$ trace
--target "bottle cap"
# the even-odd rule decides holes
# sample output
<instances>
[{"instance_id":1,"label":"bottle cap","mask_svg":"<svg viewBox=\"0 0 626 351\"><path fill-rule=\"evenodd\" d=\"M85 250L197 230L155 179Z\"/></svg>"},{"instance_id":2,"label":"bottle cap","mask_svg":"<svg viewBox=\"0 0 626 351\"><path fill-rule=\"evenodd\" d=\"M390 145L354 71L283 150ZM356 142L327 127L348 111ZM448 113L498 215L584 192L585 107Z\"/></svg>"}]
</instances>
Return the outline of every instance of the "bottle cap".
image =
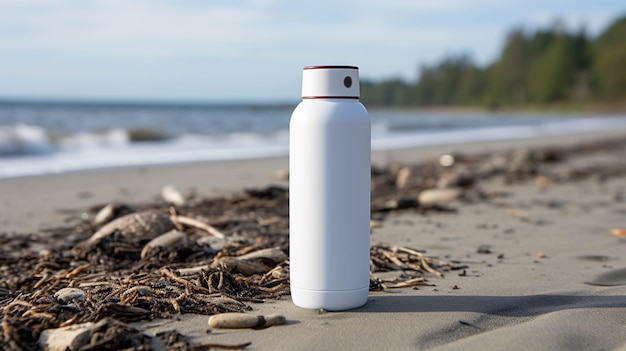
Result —
<instances>
[{"instance_id":1,"label":"bottle cap","mask_svg":"<svg viewBox=\"0 0 626 351\"><path fill-rule=\"evenodd\" d=\"M358 99L360 95L359 82L358 67L352 66L308 66L303 69L302 99L330 98L345 99Z\"/></svg>"}]
</instances>

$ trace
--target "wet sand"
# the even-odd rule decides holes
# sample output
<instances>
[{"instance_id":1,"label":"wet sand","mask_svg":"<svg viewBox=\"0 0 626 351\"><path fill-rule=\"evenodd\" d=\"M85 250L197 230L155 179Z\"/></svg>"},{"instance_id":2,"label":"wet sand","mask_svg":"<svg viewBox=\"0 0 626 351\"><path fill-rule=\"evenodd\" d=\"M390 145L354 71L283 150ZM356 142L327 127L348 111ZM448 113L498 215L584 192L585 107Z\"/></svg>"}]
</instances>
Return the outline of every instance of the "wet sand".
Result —
<instances>
[{"instance_id":1,"label":"wet sand","mask_svg":"<svg viewBox=\"0 0 626 351\"><path fill-rule=\"evenodd\" d=\"M626 271L626 238L612 235L611 229L626 228L626 177L622 175L605 180L594 175L579 181L552 184L535 180L510 185L497 178L480 183L484 191L506 195L489 201L468 203L458 201L450 204L457 213L405 211L391 214L371 234L371 244L403 245L426 250L428 255L454 261L468 268L449 272L442 278L426 276L431 286L370 293L369 304L359 309L342 312L309 311L294 307L289 298L252 305L254 313L264 314L279 313L287 317L287 324L260 330L213 330L208 334L207 316L185 314L179 319L158 320L136 323L137 327L150 333L174 329L190 336L193 343L251 344L249 350L392 349L501 350L505 348L532 350L541 349L573 349L577 350L626 348ZM128 203L150 202L159 197L160 189L167 184L174 184L185 191L193 190L203 196L222 195L242 188L276 184L287 185L287 181L272 179L272 171L288 168L286 157L260 160L118 169L0 180L0 223L4 232L27 232L62 224L67 217L79 216L86 207L116 200ZM458 150L470 153L545 145L573 145L586 141L626 136L626 130L540 139L445 146L373 153L373 163L382 165L394 162L409 164ZM626 163L626 149L572 157L557 167Z\"/></svg>"}]
</instances>

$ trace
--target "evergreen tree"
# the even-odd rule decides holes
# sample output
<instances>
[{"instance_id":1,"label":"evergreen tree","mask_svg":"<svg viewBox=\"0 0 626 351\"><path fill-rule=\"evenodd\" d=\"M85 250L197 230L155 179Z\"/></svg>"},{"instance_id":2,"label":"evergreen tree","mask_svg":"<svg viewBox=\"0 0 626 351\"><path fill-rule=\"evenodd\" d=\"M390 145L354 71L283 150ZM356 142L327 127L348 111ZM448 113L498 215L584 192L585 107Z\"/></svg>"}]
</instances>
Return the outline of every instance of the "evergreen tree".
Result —
<instances>
[{"instance_id":1,"label":"evergreen tree","mask_svg":"<svg viewBox=\"0 0 626 351\"><path fill-rule=\"evenodd\" d=\"M401 79L384 80L380 82L363 82L361 88L361 99L369 105L399 106L464 105L483 105L492 106L532 103L549 103L590 98L591 87L596 97L611 100L626 100L626 16L613 24L594 41L588 38L584 27L575 33L568 33L558 19L551 28L530 33L519 28L509 33L500 57L485 68L477 67L467 55L448 55L437 64L421 66L419 79L413 83L408 83Z\"/></svg>"},{"instance_id":2,"label":"evergreen tree","mask_svg":"<svg viewBox=\"0 0 626 351\"><path fill-rule=\"evenodd\" d=\"M612 24L593 44L593 73L595 85L595 95L601 98L611 100L621 100L626 99L626 16Z\"/></svg>"}]
</instances>

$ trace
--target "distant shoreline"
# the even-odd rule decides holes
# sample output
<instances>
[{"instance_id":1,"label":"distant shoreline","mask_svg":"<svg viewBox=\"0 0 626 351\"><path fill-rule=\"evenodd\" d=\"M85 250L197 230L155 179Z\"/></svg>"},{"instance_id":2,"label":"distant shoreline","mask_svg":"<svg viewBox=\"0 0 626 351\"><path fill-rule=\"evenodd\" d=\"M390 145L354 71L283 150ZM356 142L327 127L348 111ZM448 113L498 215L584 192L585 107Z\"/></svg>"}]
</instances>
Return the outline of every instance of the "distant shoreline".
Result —
<instances>
[{"instance_id":1,"label":"distant shoreline","mask_svg":"<svg viewBox=\"0 0 626 351\"><path fill-rule=\"evenodd\" d=\"M70 105L79 107L83 106L88 107L101 105L109 107L134 108L161 108L165 107L178 108L222 108L226 109L233 108L259 108L263 109L295 107L300 101L251 101L247 100L235 101L182 101L178 100L106 99L56 98L0 97L0 105L13 106L35 105L40 106L65 106ZM587 113L618 114L626 113L626 102L583 102L539 104L507 105L496 106L472 105L440 105L418 106L402 106L369 104L363 102L369 110L382 110L443 112L462 113L468 112L501 113L513 112L518 113L532 113L580 114Z\"/></svg>"},{"instance_id":2,"label":"distant shoreline","mask_svg":"<svg viewBox=\"0 0 626 351\"><path fill-rule=\"evenodd\" d=\"M626 102L614 103L607 103L595 102L593 103L565 103L543 104L509 105L505 105L492 108L476 105L451 105L429 106L397 106L375 105L367 105L368 109L383 109L396 110L440 112L451 112L456 113L473 112L496 113L505 113L509 112L522 113L546 113L567 114L574 115L588 113L594 113L611 115L613 114L617 115L626 113Z\"/></svg>"}]
</instances>

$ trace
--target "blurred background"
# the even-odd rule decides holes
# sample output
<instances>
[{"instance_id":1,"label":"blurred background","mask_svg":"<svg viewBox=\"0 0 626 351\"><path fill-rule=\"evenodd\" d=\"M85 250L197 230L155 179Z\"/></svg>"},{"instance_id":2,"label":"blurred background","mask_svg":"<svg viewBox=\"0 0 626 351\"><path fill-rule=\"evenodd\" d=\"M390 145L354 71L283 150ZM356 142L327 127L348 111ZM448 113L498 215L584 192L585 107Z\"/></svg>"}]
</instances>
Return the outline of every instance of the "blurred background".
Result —
<instances>
[{"instance_id":1,"label":"blurred background","mask_svg":"<svg viewBox=\"0 0 626 351\"><path fill-rule=\"evenodd\" d=\"M287 155L289 115L300 99L301 69L305 65L344 64L360 66L362 102L371 110L373 149L386 149L608 129L626 125L626 5L621 1L456 0L424 1L318 1L313 4L273 0L228 1L116 0L0 0L0 178L119 166L250 158Z\"/></svg>"}]
</instances>

